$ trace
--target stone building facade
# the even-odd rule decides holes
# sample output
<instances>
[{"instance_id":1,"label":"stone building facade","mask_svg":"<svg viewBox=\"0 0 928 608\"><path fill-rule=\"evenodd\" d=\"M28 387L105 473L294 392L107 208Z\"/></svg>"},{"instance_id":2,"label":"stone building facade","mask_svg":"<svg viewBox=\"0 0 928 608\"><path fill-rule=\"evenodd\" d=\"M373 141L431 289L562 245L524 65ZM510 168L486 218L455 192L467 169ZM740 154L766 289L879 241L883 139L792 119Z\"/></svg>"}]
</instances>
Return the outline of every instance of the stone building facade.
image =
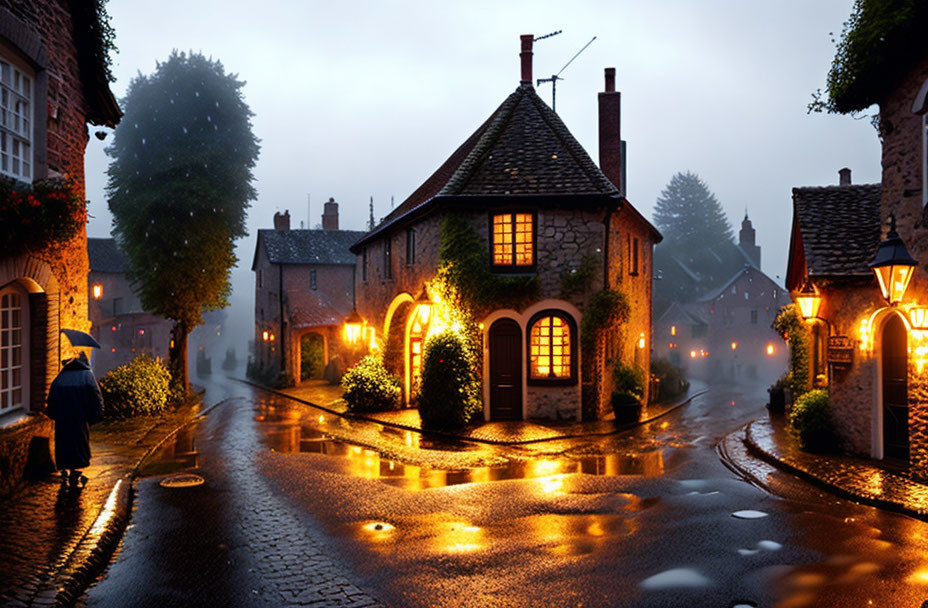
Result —
<instances>
[{"instance_id":1,"label":"stone building facade","mask_svg":"<svg viewBox=\"0 0 928 608\"><path fill-rule=\"evenodd\" d=\"M2 0L0 4L0 77L7 120L1 126L0 175L26 183L56 177L68 178L79 197L84 197L84 151L88 138L87 123L114 127L122 115L108 86L101 18L94 3L64 3L52 0L25 3ZM9 490L22 478L29 457L48 454L52 423L42 415L47 389L59 370L61 358L71 355L68 342L59 335L61 327L88 331L86 234L83 229L68 242L57 242L45 248L0 252L0 319L9 349L1 370L3 381L0 421L0 494ZM3 226L0 230L18 230L19 226Z\"/></svg>"},{"instance_id":2,"label":"stone building facade","mask_svg":"<svg viewBox=\"0 0 928 608\"><path fill-rule=\"evenodd\" d=\"M620 94L614 90L614 69L606 69L606 91L599 94L600 134L600 167L596 166L555 113L538 96L532 85L532 36L522 36L522 81L514 93L415 191L380 224L351 248L357 255L355 286L357 311L383 347L385 365L402 380L404 401L414 402L425 338L447 325L433 315L441 306L437 275L443 262L442 251L452 223L475 237L474 245L487 260L489 282L498 277L522 277L538 288L520 301L519 293L504 294L507 299L469 312L479 326L483 348L482 381L485 420L598 418L607 411L611 386L610 366L619 360L649 370L652 249L661 236L624 197L620 132ZM605 289L621 291L629 305L629 318L620 328L610 328L586 354L580 351L585 317L595 296ZM433 316L422 324L414 311L424 294L432 304Z\"/></svg>"},{"instance_id":3,"label":"stone building facade","mask_svg":"<svg viewBox=\"0 0 928 608\"><path fill-rule=\"evenodd\" d=\"M882 145L882 177L881 184L852 186L849 170L843 170L839 187L793 189L794 217L787 285L795 293L808 282L820 294L820 310L811 323L815 342L825 342L826 356L815 364L827 369L834 421L845 448L854 453L907 465L914 475L928 479L928 368L928 334L921 319L921 308L928 304L928 227L925 207L928 202L928 121L928 55L912 62L904 77L871 94L880 107L879 122ZM869 265L881 243L890 237L891 224L917 264L901 302L892 305L885 298Z\"/></svg>"},{"instance_id":4,"label":"stone building facade","mask_svg":"<svg viewBox=\"0 0 928 608\"><path fill-rule=\"evenodd\" d=\"M342 362L337 366L342 370L351 353L344 350L340 326L353 307L353 274L355 270L355 256L348 249L364 232L338 229L338 204L331 200L325 204L322 230L291 230L289 212L274 214L274 230L259 230L257 243L252 269L255 273L255 344L253 366L264 379L281 377L287 383L299 384L303 379L319 375L324 367L337 357ZM313 372L302 368L309 363L303 352L310 347L317 353Z\"/></svg>"}]
</instances>

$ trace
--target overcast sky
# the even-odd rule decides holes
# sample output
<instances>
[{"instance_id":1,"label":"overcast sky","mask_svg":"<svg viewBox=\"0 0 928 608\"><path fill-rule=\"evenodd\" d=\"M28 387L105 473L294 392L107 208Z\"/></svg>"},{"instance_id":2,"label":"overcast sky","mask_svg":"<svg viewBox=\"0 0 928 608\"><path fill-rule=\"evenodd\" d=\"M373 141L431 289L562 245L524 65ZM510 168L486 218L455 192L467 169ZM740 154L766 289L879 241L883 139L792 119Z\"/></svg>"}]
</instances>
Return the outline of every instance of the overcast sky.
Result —
<instances>
[{"instance_id":1,"label":"overcast sky","mask_svg":"<svg viewBox=\"0 0 928 608\"><path fill-rule=\"evenodd\" d=\"M519 34L564 33L535 43L534 77L546 77L555 73L595 35L597 40L564 71L557 88L557 112L594 160L598 160L596 93L603 90L603 67L615 67L622 98L622 136L628 143L628 199L650 219L655 201L675 172L695 171L718 197L736 232L747 209L762 247L762 269L773 278L784 276L790 227L791 187L836 184L838 168L851 167L855 184L880 181L880 144L869 119L806 113L812 92L822 87L835 50L830 33L839 34L854 0L785 0L765 2L743 0L560 2L390 2L266 0L260 3L196 0L108 1L119 52L114 58L114 93L120 98L137 72L148 74L175 49L200 51L222 61L228 71L239 75L262 149L255 173L258 196L249 212L250 237L239 242L239 269L234 273L236 318L249 324L253 310L253 279L250 267L257 228L271 228L273 212L289 208L294 228L307 221L307 196L311 202L308 228L319 224L323 201L333 196L340 204L341 228L364 229L372 195L377 219L389 213L391 195L398 205L448 157L519 84ZM105 202L106 142L91 138L86 157L87 195L91 203L88 236L109 236L112 221ZM542 84L538 93L550 103L551 84Z\"/></svg>"}]
</instances>

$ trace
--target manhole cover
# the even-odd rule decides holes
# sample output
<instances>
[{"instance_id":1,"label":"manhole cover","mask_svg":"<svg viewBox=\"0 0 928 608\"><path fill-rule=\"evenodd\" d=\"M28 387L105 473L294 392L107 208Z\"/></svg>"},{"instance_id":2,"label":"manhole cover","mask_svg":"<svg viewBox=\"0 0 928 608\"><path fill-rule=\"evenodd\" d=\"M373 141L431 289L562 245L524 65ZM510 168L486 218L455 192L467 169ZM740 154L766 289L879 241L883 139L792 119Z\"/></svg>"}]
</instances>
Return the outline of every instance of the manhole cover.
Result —
<instances>
[{"instance_id":1,"label":"manhole cover","mask_svg":"<svg viewBox=\"0 0 928 608\"><path fill-rule=\"evenodd\" d=\"M160 482L161 486L170 488L191 487L201 485L204 483L204 479L198 475L192 474L180 474L176 475L173 475L164 479Z\"/></svg>"}]
</instances>

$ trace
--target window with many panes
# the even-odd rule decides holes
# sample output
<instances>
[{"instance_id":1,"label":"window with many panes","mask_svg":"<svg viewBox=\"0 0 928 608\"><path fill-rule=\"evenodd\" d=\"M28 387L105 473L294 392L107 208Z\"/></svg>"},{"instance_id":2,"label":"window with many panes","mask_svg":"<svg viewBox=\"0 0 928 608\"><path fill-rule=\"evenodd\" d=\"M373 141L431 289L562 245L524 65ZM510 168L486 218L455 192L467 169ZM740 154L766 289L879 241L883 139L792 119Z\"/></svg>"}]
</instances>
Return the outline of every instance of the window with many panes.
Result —
<instances>
[{"instance_id":1,"label":"window with many panes","mask_svg":"<svg viewBox=\"0 0 928 608\"><path fill-rule=\"evenodd\" d=\"M535 242L534 215L530 213L504 213L491 215L492 243L492 265L499 269L531 269L535 264Z\"/></svg>"},{"instance_id":2,"label":"window with many panes","mask_svg":"<svg viewBox=\"0 0 928 608\"><path fill-rule=\"evenodd\" d=\"M546 311L535 316L530 323L528 339L529 343L529 381L540 383L544 382L569 383L575 380L576 361L574 351L574 324L565 314L558 311Z\"/></svg>"},{"instance_id":3,"label":"window with many panes","mask_svg":"<svg viewBox=\"0 0 928 608\"><path fill-rule=\"evenodd\" d=\"M25 407L27 398L27 380L28 372L26 351L27 347L26 294L15 287L10 287L0 291L0 414Z\"/></svg>"},{"instance_id":4,"label":"window with many panes","mask_svg":"<svg viewBox=\"0 0 928 608\"><path fill-rule=\"evenodd\" d=\"M32 147L33 143L33 123L32 119L34 86L32 76L0 55L0 174L29 182L33 177Z\"/></svg>"}]
</instances>

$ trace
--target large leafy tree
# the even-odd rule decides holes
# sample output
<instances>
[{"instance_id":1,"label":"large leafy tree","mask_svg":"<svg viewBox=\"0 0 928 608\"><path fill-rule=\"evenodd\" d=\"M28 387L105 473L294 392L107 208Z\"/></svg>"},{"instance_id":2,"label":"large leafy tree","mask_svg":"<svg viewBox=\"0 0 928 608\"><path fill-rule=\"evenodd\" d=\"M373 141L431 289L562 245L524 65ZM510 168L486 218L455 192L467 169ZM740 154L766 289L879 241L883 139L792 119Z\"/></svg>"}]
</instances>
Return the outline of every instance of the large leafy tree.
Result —
<instances>
[{"instance_id":1,"label":"large leafy tree","mask_svg":"<svg viewBox=\"0 0 928 608\"><path fill-rule=\"evenodd\" d=\"M128 275L145 309L174 320L169 359L173 382L187 390L187 337L202 321L203 312L226 307L230 290L230 273L237 260L234 254L234 240L246 235L245 220L249 201L256 197L252 173L260 148L251 128L251 112L242 95L243 82L226 73L221 63L199 54L174 53L149 76L140 74L131 82L123 104L125 114L107 151L113 160L108 170L108 203L114 218L114 234L129 259Z\"/></svg>"},{"instance_id":2,"label":"large leafy tree","mask_svg":"<svg viewBox=\"0 0 928 608\"><path fill-rule=\"evenodd\" d=\"M735 251L731 226L719 202L705 183L694 172L676 173L657 199L654 215L655 222L665 238L655 249L655 267L663 276L663 280L655 284L656 295L667 299L685 301L699 296L729 278L732 273L743 264L743 259L731 256Z\"/></svg>"}]
</instances>

